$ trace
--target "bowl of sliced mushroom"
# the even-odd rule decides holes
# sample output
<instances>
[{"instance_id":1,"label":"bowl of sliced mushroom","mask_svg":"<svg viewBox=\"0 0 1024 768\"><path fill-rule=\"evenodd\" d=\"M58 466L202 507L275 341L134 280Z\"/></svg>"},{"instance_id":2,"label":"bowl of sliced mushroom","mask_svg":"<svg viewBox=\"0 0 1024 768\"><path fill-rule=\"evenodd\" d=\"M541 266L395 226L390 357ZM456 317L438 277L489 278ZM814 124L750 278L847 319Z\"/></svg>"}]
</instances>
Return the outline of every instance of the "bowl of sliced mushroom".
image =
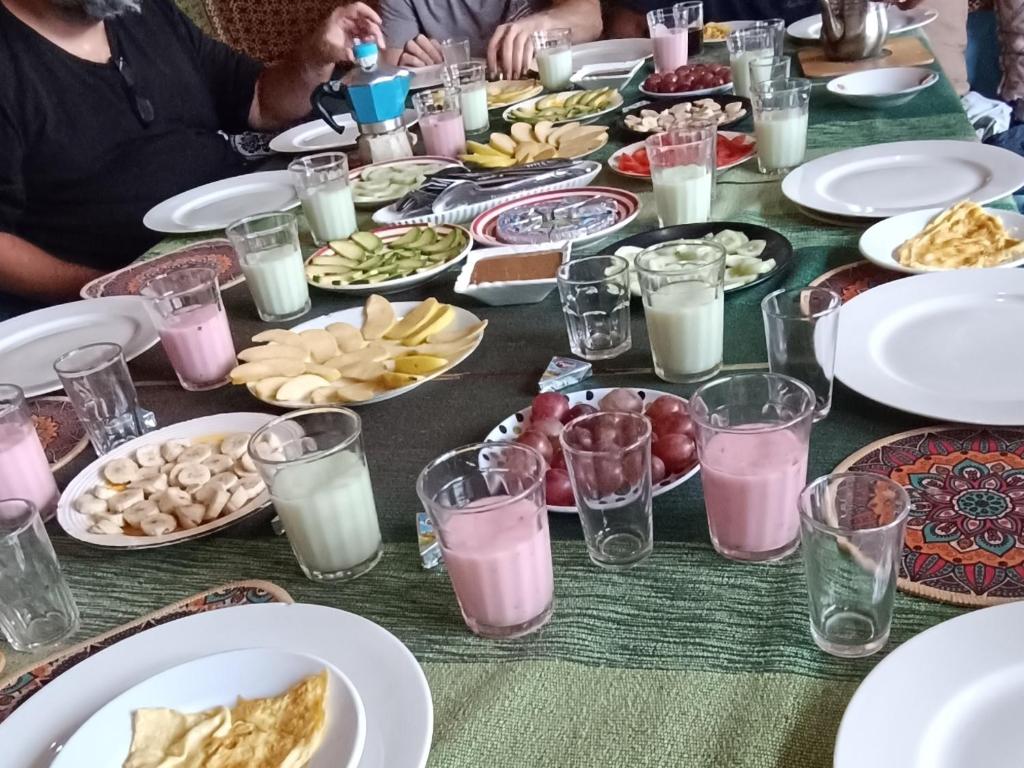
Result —
<instances>
[{"instance_id":1,"label":"bowl of sliced mushroom","mask_svg":"<svg viewBox=\"0 0 1024 768\"><path fill-rule=\"evenodd\" d=\"M746 119L752 113L749 99L732 95L720 95L680 101L665 107L663 102L659 102L655 108L649 106L638 109L624 115L621 124L626 132L642 137L679 128L684 128L695 120L717 119L720 129L734 125Z\"/></svg>"}]
</instances>

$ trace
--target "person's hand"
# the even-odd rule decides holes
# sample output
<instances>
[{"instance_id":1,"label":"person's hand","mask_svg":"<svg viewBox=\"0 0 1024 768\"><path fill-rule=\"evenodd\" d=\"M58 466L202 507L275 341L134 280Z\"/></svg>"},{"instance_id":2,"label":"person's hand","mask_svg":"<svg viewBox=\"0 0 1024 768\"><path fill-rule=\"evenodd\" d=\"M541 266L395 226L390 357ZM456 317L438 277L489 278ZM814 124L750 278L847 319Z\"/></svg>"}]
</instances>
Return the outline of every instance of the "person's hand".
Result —
<instances>
[{"instance_id":1,"label":"person's hand","mask_svg":"<svg viewBox=\"0 0 1024 768\"><path fill-rule=\"evenodd\" d=\"M422 67L443 63L443 57L440 45L435 41L421 34L406 43L398 62L399 66Z\"/></svg>"},{"instance_id":2,"label":"person's hand","mask_svg":"<svg viewBox=\"0 0 1024 768\"><path fill-rule=\"evenodd\" d=\"M487 52L488 71L494 74L500 74L506 79L517 79L525 75L532 64L534 54L533 33L548 26L547 19L541 12L498 26L489 42Z\"/></svg>"},{"instance_id":3,"label":"person's hand","mask_svg":"<svg viewBox=\"0 0 1024 768\"><path fill-rule=\"evenodd\" d=\"M363 40L374 39L381 50L386 48L381 26L382 21L378 13L363 2L356 2L336 8L312 35L310 49L310 56L317 66L333 65L339 62L350 63L354 61L353 46L357 38Z\"/></svg>"}]
</instances>

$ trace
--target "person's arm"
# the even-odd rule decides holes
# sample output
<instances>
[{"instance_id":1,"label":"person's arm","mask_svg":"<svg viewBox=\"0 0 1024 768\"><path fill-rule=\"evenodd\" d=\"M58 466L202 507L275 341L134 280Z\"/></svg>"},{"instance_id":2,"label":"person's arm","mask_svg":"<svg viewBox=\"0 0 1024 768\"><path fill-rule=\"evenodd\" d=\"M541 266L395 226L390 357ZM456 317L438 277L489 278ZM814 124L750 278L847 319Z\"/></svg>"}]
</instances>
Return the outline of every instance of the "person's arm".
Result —
<instances>
[{"instance_id":1,"label":"person's arm","mask_svg":"<svg viewBox=\"0 0 1024 768\"><path fill-rule=\"evenodd\" d=\"M440 49L436 42L422 34L416 14L410 0L381 0L379 6L383 36L388 48L383 53L383 59L389 64L407 66L424 66L442 62Z\"/></svg>"},{"instance_id":2,"label":"person's arm","mask_svg":"<svg viewBox=\"0 0 1024 768\"><path fill-rule=\"evenodd\" d=\"M563 27L571 28L573 43L589 42L599 38L603 29L601 8L599 0L554 0L551 8L498 26L488 43L487 58L489 71L501 74L510 79L522 77L530 66L534 55L532 36L534 31Z\"/></svg>"},{"instance_id":3,"label":"person's arm","mask_svg":"<svg viewBox=\"0 0 1024 768\"><path fill-rule=\"evenodd\" d=\"M102 271L64 261L15 235L0 232L0 284L5 292L22 297L51 302L68 301L78 299L80 290L85 284L102 275Z\"/></svg>"}]
</instances>

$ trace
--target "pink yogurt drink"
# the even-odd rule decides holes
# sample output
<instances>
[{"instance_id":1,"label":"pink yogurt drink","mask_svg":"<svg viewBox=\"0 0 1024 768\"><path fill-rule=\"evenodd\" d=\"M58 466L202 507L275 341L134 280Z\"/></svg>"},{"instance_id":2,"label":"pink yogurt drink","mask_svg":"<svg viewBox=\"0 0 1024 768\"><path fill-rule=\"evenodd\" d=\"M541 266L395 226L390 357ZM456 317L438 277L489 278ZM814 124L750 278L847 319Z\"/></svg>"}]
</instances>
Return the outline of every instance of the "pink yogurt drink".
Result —
<instances>
[{"instance_id":1,"label":"pink yogurt drink","mask_svg":"<svg viewBox=\"0 0 1024 768\"><path fill-rule=\"evenodd\" d=\"M744 560L770 560L786 556L798 545L799 533L798 496L806 484L808 451L808 443L789 430L755 431L769 425L751 425L751 432L720 432L710 437L701 455L701 474L710 533L717 550L727 557Z\"/></svg>"},{"instance_id":2,"label":"pink yogurt drink","mask_svg":"<svg viewBox=\"0 0 1024 768\"><path fill-rule=\"evenodd\" d=\"M687 27L671 28L659 24L652 31L651 38L656 72L661 73L673 71L677 68L687 64L688 58L688 31Z\"/></svg>"},{"instance_id":3,"label":"pink yogurt drink","mask_svg":"<svg viewBox=\"0 0 1024 768\"><path fill-rule=\"evenodd\" d=\"M219 303L200 305L192 305L163 319L159 331L161 342L184 388L193 391L216 388L228 382L228 374L235 365L235 350L225 310Z\"/></svg>"},{"instance_id":4,"label":"pink yogurt drink","mask_svg":"<svg viewBox=\"0 0 1024 768\"><path fill-rule=\"evenodd\" d=\"M445 111L422 116L419 123L424 140L427 155L456 158L466 152L466 144L464 124L460 114L453 111Z\"/></svg>"},{"instance_id":5,"label":"pink yogurt drink","mask_svg":"<svg viewBox=\"0 0 1024 768\"><path fill-rule=\"evenodd\" d=\"M451 514L444 525L441 544L445 562L466 623L473 632L487 636L513 636L531 631L547 621L553 600L553 573L550 540L546 509L528 500L519 500L486 512ZM496 496L475 501L470 507L483 507L501 503L508 496Z\"/></svg>"},{"instance_id":6,"label":"pink yogurt drink","mask_svg":"<svg viewBox=\"0 0 1024 768\"><path fill-rule=\"evenodd\" d=\"M38 510L41 518L45 521L52 517L56 510L59 492L41 443L31 423L26 424L8 423L0 426L0 499L21 498L32 502Z\"/></svg>"}]
</instances>

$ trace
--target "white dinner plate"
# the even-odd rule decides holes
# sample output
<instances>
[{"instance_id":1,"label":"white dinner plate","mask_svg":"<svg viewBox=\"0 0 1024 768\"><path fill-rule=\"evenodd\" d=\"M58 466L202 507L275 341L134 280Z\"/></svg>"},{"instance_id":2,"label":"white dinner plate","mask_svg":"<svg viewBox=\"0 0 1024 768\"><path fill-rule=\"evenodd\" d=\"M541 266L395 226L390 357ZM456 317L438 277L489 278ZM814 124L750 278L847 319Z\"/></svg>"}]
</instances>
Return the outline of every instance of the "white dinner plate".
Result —
<instances>
[{"instance_id":1,"label":"white dinner plate","mask_svg":"<svg viewBox=\"0 0 1024 768\"><path fill-rule=\"evenodd\" d=\"M360 768L424 768L431 741L433 716L430 692L422 669L407 648L385 629L357 615L324 606L278 603L224 608L171 621L115 643L64 672L27 699L0 727L0 751L4 765L21 768L49 768L57 751L86 720L116 696L166 669L210 654L259 646L316 657L337 668L348 678L362 699L366 720L366 737Z\"/></svg>"},{"instance_id":2,"label":"white dinner plate","mask_svg":"<svg viewBox=\"0 0 1024 768\"><path fill-rule=\"evenodd\" d=\"M340 134L322 119L316 119L296 126L277 135L268 145L272 151L284 153L302 153L322 151L330 149L355 146L359 133L359 129L350 113L332 115L340 126L344 128L344 132Z\"/></svg>"},{"instance_id":3,"label":"white dinner plate","mask_svg":"<svg viewBox=\"0 0 1024 768\"><path fill-rule=\"evenodd\" d=\"M900 245L921 232L930 221L946 209L940 208L933 208L908 213L886 219L875 224L863 233L859 242L860 251L865 258L886 269L909 274L916 274L937 271L905 266L901 264L895 259L894 252ZM1024 215L1014 211L986 208L986 212L998 217L1014 239L1024 240ZM1015 267L1024 262L1024 255L1019 258L1002 264L996 268Z\"/></svg>"},{"instance_id":4,"label":"white dinner plate","mask_svg":"<svg viewBox=\"0 0 1024 768\"><path fill-rule=\"evenodd\" d=\"M625 38L620 39L595 41L572 46L572 57L574 73L588 65L616 63L650 59L653 55L652 44L650 38Z\"/></svg>"},{"instance_id":5,"label":"white dinner plate","mask_svg":"<svg viewBox=\"0 0 1024 768\"><path fill-rule=\"evenodd\" d=\"M872 288L846 303L841 310L836 375L845 384L862 395L890 407L944 421L994 425L1024 425L1024 358L1019 353L1021 319L1024 315L1024 270L981 269L938 272L909 277Z\"/></svg>"},{"instance_id":6,"label":"white dinner plate","mask_svg":"<svg viewBox=\"0 0 1024 768\"><path fill-rule=\"evenodd\" d=\"M215 654L181 664L149 678L112 700L86 721L59 753L50 768L121 768L132 744L134 711L146 708L167 708L186 713L199 713L218 707L233 707L239 698L252 699L279 696L306 678L317 675L326 669L328 673L326 725L322 742L307 764L307 768L356 768L364 748L366 726L364 710L359 695L348 678L332 665L319 658L280 649L253 648Z\"/></svg>"},{"instance_id":7,"label":"white dinner plate","mask_svg":"<svg viewBox=\"0 0 1024 768\"><path fill-rule=\"evenodd\" d=\"M64 531L76 539L96 546L119 549L142 549L160 547L204 537L224 528L265 507L269 502L269 494L265 491L235 512L226 514L192 529L179 529L167 534L151 536L120 534L98 534L89 532L91 521L88 516L77 511L74 507L75 500L102 482L102 470L112 460L124 457L132 457L140 446L163 443L171 439L189 438L194 441L201 438L220 437L235 433L253 433L274 418L266 414L241 412L216 414L170 425L124 443L91 463L78 474L65 488L58 502L57 519Z\"/></svg>"},{"instance_id":8,"label":"white dinner plate","mask_svg":"<svg viewBox=\"0 0 1024 768\"><path fill-rule=\"evenodd\" d=\"M886 10L889 18L889 34L901 34L926 25L938 18L938 12L933 9L920 8L908 10L902 10L891 7ZM822 14L815 14L790 24L787 28L787 34L794 39L810 42L815 42L819 41L822 24Z\"/></svg>"},{"instance_id":9,"label":"white dinner plate","mask_svg":"<svg viewBox=\"0 0 1024 768\"><path fill-rule=\"evenodd\" d=\"M238 220L255 214L288 210L299 205L299 200L289 172L285 170L257 172L216 181L179 194L155 206L147 212L143 224L154 231L172 234L184 234L224 229Z\"/></svg>"},{"instance_id":10,"label":"white dinner plate","mask_svg":"<svg viewBox=\"0 0 1024 768\"><path fill-rule=\"evenodd\" d=\"M92 343L113 342L120 344L128 361L137 357L157 343L159 337L148 315L142 298L131 296L115 296L59 304L21 315L0 323L0 376L5 382L19 385L29 397L60 390L62 386L53 368L54 361L63 354L78 347Z\"/></svg>"},{"instance_id":11,"label":"white dinner plate","mask_svg":"<svg viewBox=\"0 0 1024 768\"><path fill-rule=\"evenodd\" d=\"M798 205L823 213L864 218L884 218L924 208L947 207L966 198L983 205L1010 194L1024 185L1024 158L1008 150L972 141L944 140L926 140L878 144L840 151L811 160L788 174L783 181L782 190L786 197Z\"/></svg>"},{"instance_id":12,"label":"white dinner plate","mask_svg":"<svg viewBox=\"0 0 1024 768\"><path fill-rule=\"evenodd\" d=\"M979 610L950 619L913 637L880 662L863 681L850 702L839 726L834 755L833 768L971 768L1020 766L1020 713L1024 705L1024 668L1019 640L1024 632L1024 603L1016 602Z\"/></svg>"}]
</instances>

